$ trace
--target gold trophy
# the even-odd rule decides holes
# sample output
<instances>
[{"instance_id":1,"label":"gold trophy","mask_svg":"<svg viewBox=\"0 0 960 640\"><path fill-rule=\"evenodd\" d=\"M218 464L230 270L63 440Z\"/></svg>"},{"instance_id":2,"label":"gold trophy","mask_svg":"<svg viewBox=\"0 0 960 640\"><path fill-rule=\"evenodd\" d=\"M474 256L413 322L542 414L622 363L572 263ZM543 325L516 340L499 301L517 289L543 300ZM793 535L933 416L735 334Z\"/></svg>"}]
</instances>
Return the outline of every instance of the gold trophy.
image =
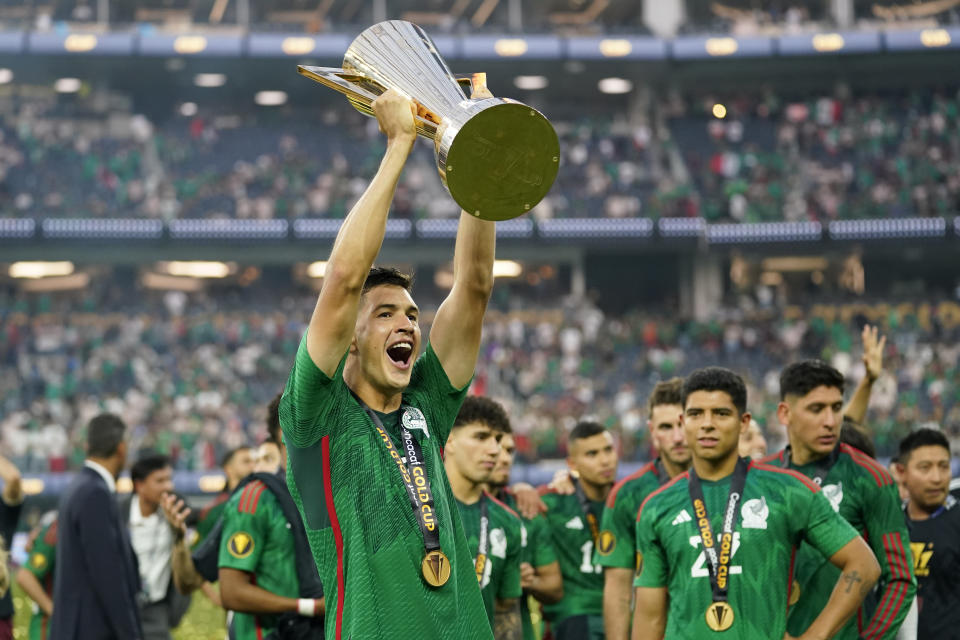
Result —
<instances>
[{"instance_id":1,"label":"gold trophy","mask_svg":"<svg viewBox=\"0 0 960 640\"><path fill-rule=\"evenodd\" d=\"M346 95L352 105L362 113L372 117L371 102L388 89L398 90L417 104L417 133L434 142L438 170L444 184L456 202L466 211L482 219L494 221L514 218L530 210L546 195L555 180L559 165L559 140L551 124L540 112L519 102L505 98L469 99L463 89L471 84L470 77L455 77L437 51L433 42L420 27L409 22L394 20L378 23L363 31L352 43L345 54L342 68L298 66L299 73Z\"/></svg>"}]
</instances>

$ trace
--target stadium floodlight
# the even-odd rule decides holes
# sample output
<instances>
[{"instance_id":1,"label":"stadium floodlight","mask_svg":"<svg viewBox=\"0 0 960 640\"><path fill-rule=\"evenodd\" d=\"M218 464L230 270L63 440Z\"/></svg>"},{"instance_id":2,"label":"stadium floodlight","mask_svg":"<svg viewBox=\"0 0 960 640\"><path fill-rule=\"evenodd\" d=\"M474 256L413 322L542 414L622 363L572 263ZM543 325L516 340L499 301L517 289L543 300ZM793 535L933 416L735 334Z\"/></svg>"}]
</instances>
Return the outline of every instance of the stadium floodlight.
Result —
<instances>
[{"instance_id":1,"label":"stadium floodlight","mask_svg":"<svg viewBox=\"0 0 960 640\"><path fill-rule=\"evenodd\" d=\"M726 106L720 103L715 103L712 108L712 113L715 118L719 119L723 119L727 116L727 111Z\"/></svg>"},{"instance_id":2,"label":"stadium floodlight","mask_svg":"<svg viewBox=\"0 0 960 640\"><path fill-rule=\"evenodd\" d=\"M316 261L308 265L306 273L309 278L323 278L325 274L327 263L326 261Z\"/></svg>"},{"instance_id":3,"label":"stadium floodlight","mask_svg":"<svg viewBox=\"0 0 960 640\"><path fill-rule=\"evenodd\" d=\"M615 77L602 78L598 83L598 87L601 92L607 94L623 94L628 93L633 90L633 82L627 79Z\"/></svg>"},{"instance_id":4,"label":"stadium floodlight","mask_svg":"<svg viewBox=\"0 0 960 640\"><path fill-rule=\"evenodd\" d=\"M79 92L82 84L78 78L65 77L67 78L60 78L55 82L54 86L55 92L66 94Z\"/></svg>"},{"instance_id":5,"label":"stadium floodlight","mask_svg":"<svg viewBox=\"0 0 960 640\"><path fill-rule=\"evenodd\" d=\"M197 114L198 108L197 104L193 102L185 102L180 105L179 111L182 116L187 117L191 117Z\"/></svg>"},{"instance_id":6,"label":"stadium floodlight","mask_svg":"<svg viewBox=\"0 0 960 640\"><path fill-rule=\"evenodd\" d=\"M22 261L11 264L8 272L10 277L15 278L23 278L36 279L49 277L64 276L71 275L74 271L74 264L69 261L46 262L42 261Z\"/></svg>"},{"instance_id":7,"label":"stadium floodlight","mask_svg":"<svg viewBox=\"0 0 960 640\"><path fill-rule=\"evenodd\" d=\"M0 84L7 84L12 82L14 75L12 71L8 68L0 68Z\"/></svg>"},{"instance_id":8,"label":"stadium floodlight","mask_svg":"<svg viewBox=\"0 0 960 640\"><path fill-rule=\"evenodd\" d=\"M280 91L258 91L255 96L255 103L261 106L279 106L286 103L288 97L286 92Z\"/></svg>"},{"instance_id":9,"label":"stadium floodlight","mask_svg":"<svg viewBox=\"0 0 960 640\"><path fill-rule=\"evenodd\" d=\"M171 261L164 264L164 269L169 275L194 278L223 278L229 275L232 270L230 265L224 262L210 261Z\"/></svg>"},{"instance_id":10,"label":"stadium floodlight","mask_svg":"<svg viewBox=\"0 0 960 640\"><path fill-rule=\"evenodd\" d=\"M508 260L495 260L493 268L493 274L494 278L511 278L520 276L523 271L522 265L516 261Z\"/></svg>"},{"instance_id":11,"label":"stadium floodlight","mask_svg":"<svg viewBox=\"0 0 960 640\"><path fill-rule=\"evenodd\" d=\"M199 87L208 88L214 88L223 86L227 80L226 75L221 73L199 73L194 76L194 84Z\"/></svg>"},{"instance_id":12,"label":"stadium floodlight","mask_svg":"<svg viewBox=\"0 0 960 640\"><path fill-rule=\"evenodd\" d=\"M514 78L514 84L516 88L523 90L540 90L547 87L549 83L548 79L544 76L540 75L522 75Z\"/></svg>"}]
</instances>

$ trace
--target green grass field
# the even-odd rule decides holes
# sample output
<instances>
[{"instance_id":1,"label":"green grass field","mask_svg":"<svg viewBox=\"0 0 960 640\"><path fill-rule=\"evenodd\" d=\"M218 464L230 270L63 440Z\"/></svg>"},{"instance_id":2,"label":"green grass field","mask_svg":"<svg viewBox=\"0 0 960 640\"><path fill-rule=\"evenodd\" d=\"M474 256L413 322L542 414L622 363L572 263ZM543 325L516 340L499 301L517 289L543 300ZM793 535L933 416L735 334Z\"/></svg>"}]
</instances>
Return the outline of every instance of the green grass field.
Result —
<instances>
[{"instance_id":1,"label":"green grass field","mask_svg":"<svg viewBox=\"0 0 960 640\"><path fill-rule=\"evenodd\" d=\"M192 604L181 624L173 634L174 640L222 640L226 637L225 624L225 613L213 605L203 594L198 592L194 595ZM15 609L14 639L19 640L28 640L28 628L32 603L15 584L13 594Z\"/></svg>"}]
</instances>

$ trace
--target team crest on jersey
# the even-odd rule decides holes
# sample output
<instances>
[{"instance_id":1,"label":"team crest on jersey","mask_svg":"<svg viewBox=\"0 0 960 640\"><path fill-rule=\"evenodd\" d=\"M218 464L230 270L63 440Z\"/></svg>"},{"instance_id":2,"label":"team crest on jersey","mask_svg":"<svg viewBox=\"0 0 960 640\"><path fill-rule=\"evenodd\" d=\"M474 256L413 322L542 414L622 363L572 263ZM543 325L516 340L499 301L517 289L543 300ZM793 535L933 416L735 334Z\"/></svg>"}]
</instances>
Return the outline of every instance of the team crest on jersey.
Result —
<instances>
[{"instance_id":1,"label":"team crest on jersey","mask_svg":"<svg viewBox=\"0 0 960 640\"><path fill-rule=\"evenodd\" d=\"M835 512L839 512L843 497L842 481L833 486L833 484L824 486L822 490L824 495L829 501Z\"/></svg>"},{"instance_id":2,"label":"team crest on jersey","mask_svg":"<svg viewBox=\"0 0 960 640\"><path fill-rule=\"evenodd\" d=\"M244 559L251 555L254 549L255 544L252 536L242 531L238 531L233 534L228 541L227 547L230 554L238 559Z\"/></svg>"},{"instance_id":3,"label":"team crest on jersey","mask_svg":"<svg viewBox=\"0 0 960 640\"><path fill-rule=\"evenodd\" d=\"M401 423L403 427L409 431L420 430L429 438L430 436L426 419L422 412L418 409L414 407L405 407L401 417Z\"/></svg>"},{"instance_id":4,"label":"team crest on jersey","mask_svg":"<svg viewBox=\"0 0 960 640\"><path fill-rule=\"evenodd\" d=\"M616 545L616 537L610 530L605 530L600 533L598 540L597 550L600 555L605 556L609 555L614 549Z\"/></svg>"},{"instance_id":5,"label":"team crest on jersey","mask_svg":"<svg viewBox=\"0 0 960 640\"><path fill-rule=\"evenodd\" d=\"M569 529L580 530L584 530L584 525L582 520L578 515L570 520L566 523L565 527Z\"/></svg>"},{"instance_id":6,"label":"team crest on jersey","mask_svg":"<svg viewBox=\"0 0 960 640\"><path fill-rule=\"evenodd\" d=\"M498 557L502 559L506 559L507 549L507 538L503 528L496 528L490 531L490 552L491 556Z\"/></svg>"},{"instance_id":7,"label":"team crest on jersey","mask_svg":"<svg viewBox=\"0 0 960 640\"><path fill-rule=\"evenodd\" d=\"M763 529L767 529L767 520L769 516L769 508L763 496L759 499L752 499L745 502L741 510L742 524L744 528Z\"/></svg>"},{"instance_id":8,"label":"team crest on jersey","mask_svg":"<svg viewBox=\"0 0 960 640\"><path fill-rule=\"evenodd\" d=\"M38 553L31 556L31 563L35 569L42 569L46 566L47 562L46 557L42 554Z\"/></svg>"}]
</instances>

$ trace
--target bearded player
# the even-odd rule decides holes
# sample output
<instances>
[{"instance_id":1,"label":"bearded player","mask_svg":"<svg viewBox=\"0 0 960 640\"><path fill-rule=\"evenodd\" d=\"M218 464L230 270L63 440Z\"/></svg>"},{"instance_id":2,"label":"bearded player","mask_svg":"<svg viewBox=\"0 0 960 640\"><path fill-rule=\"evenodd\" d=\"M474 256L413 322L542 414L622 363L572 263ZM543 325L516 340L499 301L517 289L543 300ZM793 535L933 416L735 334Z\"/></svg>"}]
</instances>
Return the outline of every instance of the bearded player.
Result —
<instances>
[{"instance_id":1,"label":"bearded player","mask_svg":"<svg viewBox=\"0 0 960 640\"><path fill-rule=\"evenodd\" d=\"M603 612L606 640L625 640L630 635L630 616L634 577L638 568L636 556L636 517L641 504L648 495L689 468L691 457L681 422L683 381L680 377L657 383L650 396L648 425L653 445L658 454L657 458L620 482L611 490L602 515L600 536L596 551L596 561L604 570Z\"/></svg>"},{"instance_id":2,"label":"bearded player","mask_svg":"<svg viewBox=\"0 0 960 640\"><path fill-rule=\"evenodd\" d=\"M730 370L714 367L694 371L685 381L683 425L692 453L692 468L650 495L640 508L637 525L637 552L642 555L641 571L635 581L636 597L632 639L703 639L721 636L727 640L786 639L786 617L793 556L799 542L806 541L842 570L825 607L801 639L830 639L854 613L879 576L879 567L868 546L848 523L834 511L816 484L797 473L746 460L738 455L739 436L749 425L744 381Z\"/></svg>"},{"instance_id":3,"label":"bearded player","mask_svg":"<svg viewBox=\"0 0 960 640\"><path fill-rule=\"evenodd\" d=\"M328 260L322 290L287 383L279 409L288 458L287 482L300 510L326 595L326 635L333 640L391 638L488 639L493 636L473 569L474 550L468 546L440 454L474 373L485 309L493 284L495 224L461 214L454 256L454 285L433 319L429 343L421 356L420 311L410 295L410 278L395 270L370 269L382 245L389 208L400 174L416 138L413 102L390 90L373 102L373 110L388 142L378 173L342 224Z\"/></svg>"},{"instance_id":4,"label":"bearded player","mask_svg":"<svg viewBox=\"0 0 960 640\"><path fill-rule=\"evenodd\" d=\"M807 360L788 365L781 373L778 418L787 428L790 446L769 459L769 463L800 472L822 487L833 508L867 540L881 567L879 601L872 612L861 610L836 637L845 640L891 640L895 637L915 598L916 585L909 548L909 536L903 516L898 492L892 478L880 464L857 449L840 442L844 380L841 373L823 361ZM788 629L796 636L806 630L822 609L838 576L837 569L823 556L806 545L798 550L796 569L796 593L791 596L796 602L790 612Z\"/></svg>"},{"instance_id":5,"label":"bearded player","mask_svg":"<svg viewBox=\"0 0 960 640\"><path fill-rule=\"evenodd\" d=\"M537 514L532 518L524 518L527 540L520 568L521 584L524 594L520 602L520 612L524 640L539 640L534 629L530 596L542 605L557 603L563 596L563 585L561 572L545 515ZM514 493L508 488L510 476L516 453L516 444L511 430L507 429L500 442L500 454L488 484L491 494L516 511L517 503ZM509 419L505 411L496 403L492 402L485 413L487 420L494 422L501 421L509 427Z\"/></svg>"}]
</instances>

